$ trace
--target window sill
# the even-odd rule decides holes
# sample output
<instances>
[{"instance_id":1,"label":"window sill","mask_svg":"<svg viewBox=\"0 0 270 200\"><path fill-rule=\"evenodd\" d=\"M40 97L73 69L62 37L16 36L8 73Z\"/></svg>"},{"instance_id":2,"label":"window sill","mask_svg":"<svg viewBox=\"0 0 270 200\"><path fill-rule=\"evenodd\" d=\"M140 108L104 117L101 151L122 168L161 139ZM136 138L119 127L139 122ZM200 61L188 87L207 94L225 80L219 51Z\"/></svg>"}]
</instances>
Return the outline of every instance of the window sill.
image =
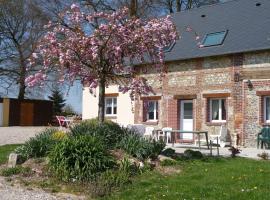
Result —
<instances>
[{"instance_id":1,"label":"window sill","mask_svg":"<svg viewBox=\"0 0 270 200\"><path fill-rule=\"evenodd\" d=\"M263 126L270 126L270 122L264 122L260 124Z\"/></svg>"},{"instance_id":2,"label":"window sill","mask_svg":"<svg viewBox=\"0 0 270 200\"><path fill-rule=\"evenodd\" d=\"M206 125L209 126L219 126L227 124L226 120L225 122L206 122Z\"/></svg>"},{"instance_id":3,"label":"window sill","mask_svg":"<svg viewBox=\"0 0 270 200\"><path fill-rule=\"evenodd\" d=\"M147 121L143 122L143 124L148 125L158 125L158 121Z\"/></svg>"},{"instance_id":4,"label":"window sill","mask_svg":"<svg viewBox=\"0 0 270 200\"><path fill-rule=\"evenodd\" d=\"M104 117L107 119L117 119L117 118L116 114L115 116L111 115L113 116L108 115Z\"/></svg>"}]
</instances>

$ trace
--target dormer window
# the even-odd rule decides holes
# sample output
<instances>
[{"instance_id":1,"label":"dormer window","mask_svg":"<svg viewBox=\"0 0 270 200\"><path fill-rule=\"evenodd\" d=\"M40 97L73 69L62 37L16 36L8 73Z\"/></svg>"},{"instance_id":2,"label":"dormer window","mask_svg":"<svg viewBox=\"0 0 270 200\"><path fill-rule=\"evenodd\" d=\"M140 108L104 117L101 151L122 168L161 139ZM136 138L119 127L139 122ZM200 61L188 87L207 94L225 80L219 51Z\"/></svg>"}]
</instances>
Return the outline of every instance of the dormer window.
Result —
<instances>
[{"instance_id":1,"label":"dormer window","mask_svg":"<svg viewBox=\"0 0 270 200\"><path fill-rule=\"evenodd\" d=\"M224 41L228 31L222 31L220 32L210 33L205 36L202 42L202 46L205 47L215 46L222 45Z\"/></svg>"}]
</instances>

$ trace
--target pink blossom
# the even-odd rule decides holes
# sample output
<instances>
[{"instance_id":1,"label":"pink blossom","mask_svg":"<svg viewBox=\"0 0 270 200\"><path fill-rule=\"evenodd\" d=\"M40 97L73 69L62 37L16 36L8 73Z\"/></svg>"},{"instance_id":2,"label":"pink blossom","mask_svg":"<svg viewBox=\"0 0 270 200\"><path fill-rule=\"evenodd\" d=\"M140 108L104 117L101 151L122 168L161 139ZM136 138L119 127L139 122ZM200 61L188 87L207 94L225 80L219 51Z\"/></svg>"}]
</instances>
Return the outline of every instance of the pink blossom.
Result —
<instances>
[{"instance_id":1,"label":"pink blossom","mask_svg":"<svg viewBox=\"0 0 270 200\"><path fill-rule=\"evenodd\" d=\"M59 23L54 23L50 22L49 26L54 28L50 31L41 40L36 53L32 54L33 60L43 60L43 68L41 72L26 78L26 82L30 86L41 84L47 79L46 74L50 71L58 72L59 82L69 81L71 85L75 79L80 78L83 84L88 85L91 91L98 87L98 81L102 75L106 74L106 85L117 80L125 74L129 73L127 84L122 84L126 82L118 82L121 92L129 92L132 97L138 94L146 94L151 92L151 87L148 86L146 80L136 77L136 70L127 70L127 67L131 67L134 63L139 64L146 61L159 71L162 78L164 71L164 61L165 55L163 49L178 39L178 34L170 16L162 18L147 21L137 18L129 18L128 9L124 8L112 13L101 12L86 14L81 12L78 5L72 3L71 9L61 15L63 19L69 27L63 25ZM103 23L96 27L92 26L93 21L97 18ZM91 34L84 29L87 24L91 28ZM33 65L35 61L31 61Z\"/></svg>"}]
</instances>

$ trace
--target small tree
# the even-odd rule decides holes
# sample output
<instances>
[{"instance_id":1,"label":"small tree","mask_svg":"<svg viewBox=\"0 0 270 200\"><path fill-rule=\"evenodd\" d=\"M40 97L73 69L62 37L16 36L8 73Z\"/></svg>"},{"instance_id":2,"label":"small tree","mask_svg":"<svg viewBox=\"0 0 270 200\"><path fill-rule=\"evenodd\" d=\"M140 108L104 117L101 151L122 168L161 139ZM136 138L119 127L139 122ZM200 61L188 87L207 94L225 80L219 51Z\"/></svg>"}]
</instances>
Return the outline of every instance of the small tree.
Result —
<instances>
[{"instance_id":1,"label":"small tree","mask_svg":"<svg viewBox=\"0 0 270 200\"><path fill-rule=\"evenodd\" d=\"M48 97L49 99L53 101L53 113L56 115L62 113L63 109L65 106L65 101L66 101L63 97L63 95L59 89L57 88L55 89L53 89L52 92L51 96Z\"/></svg>"},{"instance_id":2,"label":"small tree","mask_svg":"<svg viewBox=\"0 0 270 200\"><path fill-rule=\"evenodd\" d=\"M83 13L77 5L73 4L70 10L62 14L62 21L55 24L50 23L48 26L54 29L47 33L38 47L39 51L33 55L31 62L33 65L36 58L42 57L44 68L36 74L30 76L25 80L29 86L33 86L45 80L46 80L48 71L56 68L60 75L59 82L71 81L71 83L79 77L84 85L89 86L91 93L95 88L99 87L98 117L101 124L104 121L105 87L112 83L118 84L121 91L125 93L129 91L132 98L136 95L147 94L151 92L151 88L147 85L146 81L137 75L137 71L132 68L134 63L138 64L147 62L152 63L149 67L155 67L159 71L161 75L165 72L164 63L164 47L168 46L176 40L178 36L174 25L169 16L163 18L146 21L133 17L129 18L129 13L127 7L118 11L110 13L99 12L87 14Z\"/></svg>"}]
</instances>

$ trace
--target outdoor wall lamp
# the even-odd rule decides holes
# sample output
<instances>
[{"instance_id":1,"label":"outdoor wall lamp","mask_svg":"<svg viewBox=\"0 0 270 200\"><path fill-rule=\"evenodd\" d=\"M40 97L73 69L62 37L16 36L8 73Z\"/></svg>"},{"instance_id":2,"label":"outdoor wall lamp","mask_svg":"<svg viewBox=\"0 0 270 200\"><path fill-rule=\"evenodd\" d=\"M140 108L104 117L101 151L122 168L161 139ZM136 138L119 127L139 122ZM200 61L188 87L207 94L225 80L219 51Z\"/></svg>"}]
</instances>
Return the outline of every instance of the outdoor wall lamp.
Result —
<instances>
[{"instance_id":1,"label":"outdoor wall lamp","mask_svg":"<svg viewBox=\"0 0 270 200\"><path fill-rule=\"evenodd\" d=\"M239 72L235 72L234 76L234 80L235 82L239 82L240 80L240 73Z\"/></svg>"},{"instance_id":2,"label":"outdoor wall lamp","mask_svg":"<svg viewBox=\"0 0 270 200\"><path fill-rule=\"evenodd\" d=\"M253 85L251 81L249 80L247 80L247 85L249 89L252 89L253 87Z\"/></svg>"}]
</instances>

